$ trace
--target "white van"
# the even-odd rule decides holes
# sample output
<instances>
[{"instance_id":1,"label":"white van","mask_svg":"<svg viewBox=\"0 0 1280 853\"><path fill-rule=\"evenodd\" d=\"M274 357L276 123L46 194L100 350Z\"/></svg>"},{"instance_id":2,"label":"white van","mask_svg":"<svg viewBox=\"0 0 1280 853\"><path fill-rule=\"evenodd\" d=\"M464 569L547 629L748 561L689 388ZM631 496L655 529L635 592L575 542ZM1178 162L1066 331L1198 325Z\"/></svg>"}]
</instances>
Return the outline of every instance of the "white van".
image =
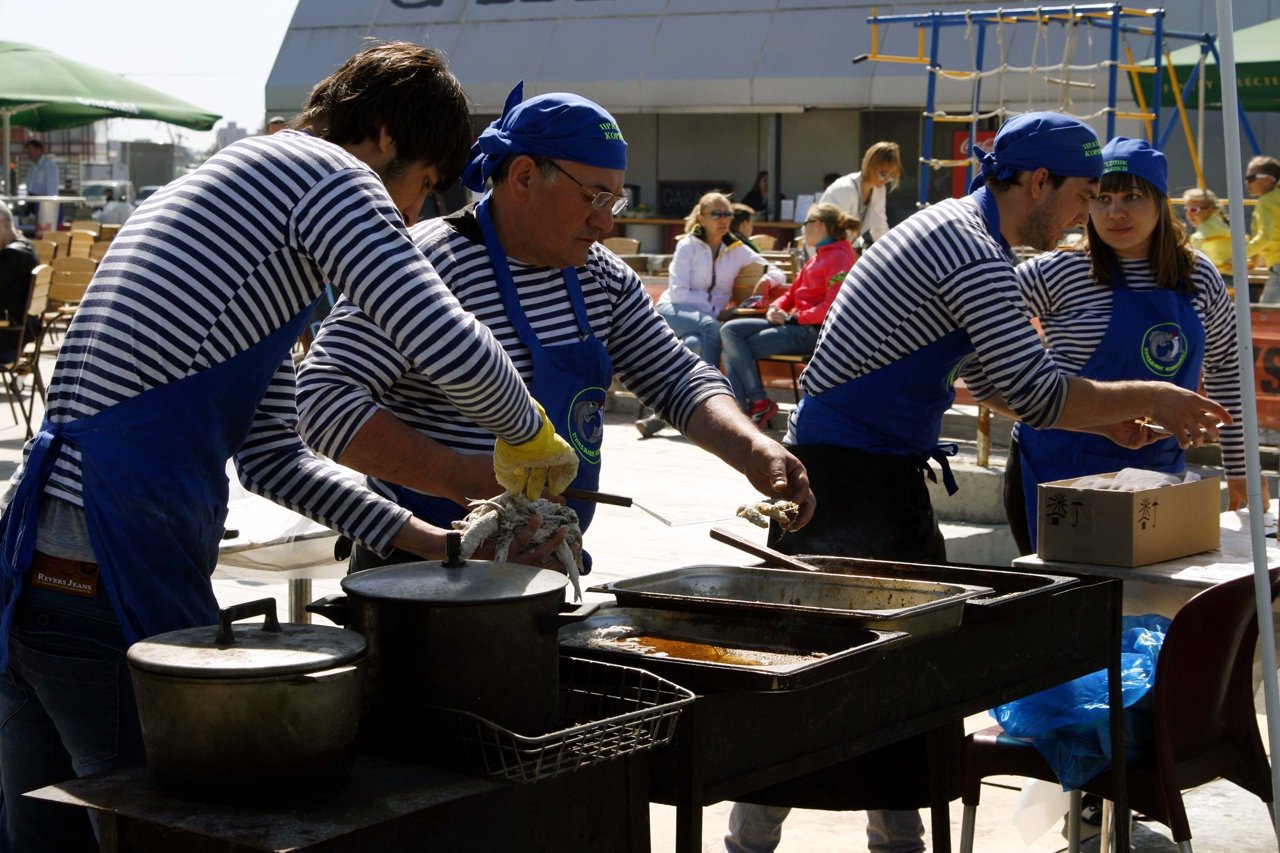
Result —
<instances>
[{"instance_id":1,"label":"white van","mask_svg":"<svg viewBox=\"0 0 1280 853\"><path fill-rule=\"evenodd\" d=\"M103 223L122 224L135 209L135 192L131 181L115 180L96 180L83 182L81 191L93 219Z\"/></svg>"}]
</instances>

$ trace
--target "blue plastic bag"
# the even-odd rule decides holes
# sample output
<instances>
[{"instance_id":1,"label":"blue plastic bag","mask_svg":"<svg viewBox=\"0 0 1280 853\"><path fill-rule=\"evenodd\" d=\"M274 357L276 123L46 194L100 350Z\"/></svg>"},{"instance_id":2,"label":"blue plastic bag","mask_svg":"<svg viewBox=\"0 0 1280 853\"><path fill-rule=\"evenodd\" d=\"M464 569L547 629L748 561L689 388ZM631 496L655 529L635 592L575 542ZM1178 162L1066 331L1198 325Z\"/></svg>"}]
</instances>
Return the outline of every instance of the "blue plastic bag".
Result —
<instances>
[{"instance_id":1,"label":"blue plastic bag","mask_svg":"<svg viewBox=\"0 0 1280 853\"><path fill-rule=\"evenodd\" d=\"M994 708L990 713L1010 736L1029 739L1054 770L1066 791L1076 789L1112 766L1107 670L1099 671ZM1122 702L1125 708L1125 749L1128 762L1140 761L1151 754L1152 729L1149 692L1153 685L1158 657L1170 620L1165 617L1150 614L1123 617L1121 668Z\"/></svg>"}]
</instances>

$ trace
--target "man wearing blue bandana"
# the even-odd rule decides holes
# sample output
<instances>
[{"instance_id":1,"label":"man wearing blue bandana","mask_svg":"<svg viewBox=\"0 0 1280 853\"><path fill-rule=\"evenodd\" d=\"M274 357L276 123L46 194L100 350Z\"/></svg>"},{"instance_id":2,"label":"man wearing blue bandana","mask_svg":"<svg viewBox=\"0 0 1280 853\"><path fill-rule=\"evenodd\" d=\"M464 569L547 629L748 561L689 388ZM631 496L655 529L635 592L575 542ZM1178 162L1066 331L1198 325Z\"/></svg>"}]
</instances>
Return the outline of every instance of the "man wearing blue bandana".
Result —
<instances>
[{"instance_id":1,"label":"man wearing blue bandana","mask_svg":"<svg viewBox=\"0 0 1280 853\"><path fill-rule=\"evenodd\" d=\"M785 442L808 468L819 507L810 525L784 538L771 529L770 544L789 553L827 554L926 563L945 563L946 551L923 476L935 477L929 462L938 463L949 493L956 490L945 459L956 447L939 446L942 417L954 400L953 382L959 377L983 377L993 389L987 405L1034 425L1099 432L1128 447L1143 446L1157 437L1137 420L1148 416L1174 433L1183 447L1217 437L1216 423L1231 420L1225 408L1193 392L1166 382L1099 382L1062 373L1042 347L1019 295L1013 271L1013 245L1052 250L1065 230L1083 223L1103 172L1102 150L1092 129L1070 116L1039 112L1018 116L1003 124L967 196L943 201L918 212L877 240L850 272L825 321L812 360L800 380L805 396L790 422ZM915 808L928 803L927 774L920 760L878 761L877 765L903 767L899 779L882 776L862 806L881 809L869 814L868 833L871 853L912 853L923 850L923 827ZM730 851L772 850L780 836L784 807L737 805L730 816ZM909 741L894 746L917 756L923 752Z\"/></svg>"},{"instance_id":2,"label":"man wearing blue bandana","mask_svg":"<svg viewBox=\"0 0 1280 853\"><path fill-rule=\"evenodd\" d=\"M625 208L626 141L612 116L598 104L569 93L544 94L522 101L522 83L511 92L502 114L476 140L462 183L485 196L472 208L415 226L410 234L458 300L492 331L557 429L578 454L577 488L596 489L600 477L604 398L615 374L642 400L697 443L743 473L761 493L801 504L801 526L812 513L813 501L804 469L780 444L762 435L737 407L723 376L684 347L657 313L635 272L597 241L611 232L614 216ZM324 323L298 375L301 429L311 446L368 475L370 487L434 524L445 526L465 514L467 500L495 495L491 433L459 411L363 312L343 299ZM353 571L410 558L405 553L383 558L360 547L352 555ZM585 531L595 505L570 499Z\"/></svg>"}]
</instances>

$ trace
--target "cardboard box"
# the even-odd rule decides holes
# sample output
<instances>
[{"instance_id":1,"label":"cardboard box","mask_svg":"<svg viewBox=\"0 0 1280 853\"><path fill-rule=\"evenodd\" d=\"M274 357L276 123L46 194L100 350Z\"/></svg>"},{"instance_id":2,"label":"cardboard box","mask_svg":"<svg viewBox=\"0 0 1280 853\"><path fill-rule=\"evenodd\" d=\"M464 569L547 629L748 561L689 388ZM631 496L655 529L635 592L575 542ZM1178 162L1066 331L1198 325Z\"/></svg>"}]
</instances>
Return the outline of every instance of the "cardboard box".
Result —
<instances>
[{"instance_id":1,"label":"cardboard box","mask_svg":"<svg viewBox=\"0 0 1280 853\"><path fill-rule=\"evenodd\" d=\"M1133 492L1074 488L1079 477L1040 484L1038 488L1038 555L1045 560L1130 567L1140 566L1216 549L1220 547L1220 479L1214 478Z\"/></svg>"}]
</instances>

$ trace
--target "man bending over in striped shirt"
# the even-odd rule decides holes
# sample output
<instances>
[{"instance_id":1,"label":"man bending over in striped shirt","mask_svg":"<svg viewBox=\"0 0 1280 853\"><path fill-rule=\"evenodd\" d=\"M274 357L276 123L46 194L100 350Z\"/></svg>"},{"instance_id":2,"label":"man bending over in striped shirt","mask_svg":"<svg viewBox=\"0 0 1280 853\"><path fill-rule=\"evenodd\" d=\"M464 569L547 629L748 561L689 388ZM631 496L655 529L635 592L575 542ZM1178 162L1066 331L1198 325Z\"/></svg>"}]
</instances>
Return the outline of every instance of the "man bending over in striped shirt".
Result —
<instances>
[{"instance_id":1,"label":"man bending over in striped shirt","mask_svg":"<svg viewBox=\"0 0 1280 853\"><path fill-rule=\"evenodd\" d=\"M521 103L521 84L510 95L503 113L478 139L462 182L479 192L491 178L493 187L474 208L418 225L410 233L459 301L493 331L533 393L581 458L574 486L595 490L599 481L604 399L614 371L634 393L698 443L744 474L760 492L800 503L799 527L812 513L813 501L804 469L779 443L763 435L737 408L723 375L686 349L654 309L636 273L597 241L612 230L614 216L625 208L626 143L612 116L599 105L569 93L544 94ZM323 325L299 372L300 429L311 445L370 476L370 487L442 527L463 515L467 499L488 497L497 491L492 472L493 433L443 394L434 377L408 358L401 346L350 300L341 301ZM351 557L353 570L411 558L402 552L386 560L359 546ZM453 461L422 468L404 462L443 453ZM595 505L570 500L586 530Z\"/></svg>"},{"instance_id":2,"label":"man bending over in striped shirt","mask_svg":"<svg viewBox=\"0 0 1280 853\"><path fill-rule=\"evenodd\" d=\"M344 477L333 465L309 452L297 434L290 349L327 281L362 309L461 411L500 437L495 461L504 485L549 477L562 489L577 467L572 450L554 431L489 330L464 311L406 235L429 190L451 184L462 168L471 139L467 97L438 54L409 43L370 46L314 88L296 129L242 140L149 198L127 222L104 257L65 337L48 390L47 419L31 443L2 519L0 653L0 767L5 813L3 849L28 852L97 850L87 815L22 797L22 791L144 761L125 652L129 643L154 634L218 621L211 583L226 511L228 457L248 488L342 531L379 554L398 548L426 557L444 556L444 533ZM518 559L539 563L558 540L528 550L528 529L515 544Z\"/></svg>"}]
</instances>

